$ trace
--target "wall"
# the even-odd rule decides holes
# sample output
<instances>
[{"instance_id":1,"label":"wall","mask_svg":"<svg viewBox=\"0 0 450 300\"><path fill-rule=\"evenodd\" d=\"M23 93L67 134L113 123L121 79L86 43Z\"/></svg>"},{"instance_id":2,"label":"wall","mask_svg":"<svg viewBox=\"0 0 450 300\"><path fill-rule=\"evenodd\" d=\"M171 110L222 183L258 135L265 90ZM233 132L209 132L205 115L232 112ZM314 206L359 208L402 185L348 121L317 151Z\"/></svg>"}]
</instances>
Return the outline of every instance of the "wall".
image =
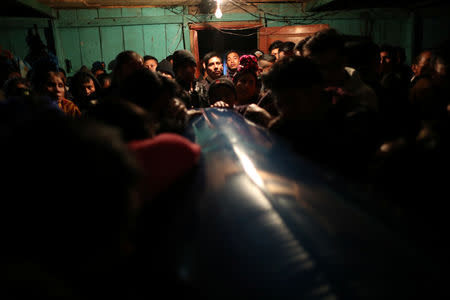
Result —
<instances>
[{"instance_id":1,"label":"wall","mask_svg":"<svg viewBox=\"0 0 450 300\"><path fill-rule=\"evenodd\" d=\"M190 49L189 23L201 22L230 21L259 21L267 27L292 25L325 23L335 28L343 34L359 36L370 35L377 44L385 42L406 48L408 63L411 58L413 39L413 19L410 13L400 10L384 10L378 9L316 13L304 13L300 4L288 3L285 4L260 4L256 7L251 5L241 8L223 9L224 15L220 20L210 15L194 14L188 7L148 8L81 9L62 9L55 12L56 18L53 22L56 45L56 51L63 68L65 58L70 60L74 71L78 70L82 65L91 66L94 61L99 60L103 61L107 64L120 52L124 50L133 50L143 55L152 55L161 60L178 49ZM18 56L25 56L27 49L25 43L26 30L25 25L11 23L9 18L0 22L1 34L0 43L14 51Z\"/></svg>"},{"instance_id":2,"label":"wall","mask_svg":"<svg viewBox=\"0 0 450 300\"><path fill-rule=\"evenodd\" d=\"M183 8L164 9L160 8L118 8L114 9L81 9L59 10L55 23L58 55L61 62L68 58L71 62L73 70L77 70L83 65L90 67L95 60L103 61L107 64L113 60L118 53L125 50L133 50L142 55L152 55L161 60L178 49L189 48L189 34L186 35L186 29L183 24L183 17L177 14L182 14Z\"/></svg>"},{"instance_id":3,"label":"wall","mask_svg":"<svg viewBox=\"0 0 450 300\"><path fill-rule=\"evenodd\" d=\"M38 32L44 44L48 44L47 43L45 32L50 30L48 19L42 18L0 18L0 46L4 49L10 50L14 54L19 57L24 58L28 52L28 47L26 43L26 38L28 29L33 28L34 24L36 24L38 28Z\"/></svg>"},{"instance_id":4,"label":"wall","mask_svg":"<svg viewBox=\"0 0 450 300\"><path fill-rule=\"evenodd\" d=\"M444 5L438 5L420 9L416 11L417 18L419 18L420 39L418 42L419 49L432 48L439 46L439 44L446 40L450 39L450 4L446 4Z\"/></svg>"},{"instance_id":5,"label":"wall","mask_svg":"<svg viewBox=\"0 0 450 300\"><path fill-rule=\"evenodd\" d=\"M407 63L409 63L412 56L413 50L412 44L413 40L413 17L411 13L400 9L372 9L322 12L313 14L311 13L304 13L299 5L289 4L280 5L274 4L263 4L259 6L266 12L268 27L275 26L293 25L302 24L317 24L324 23L337 30L343 34L353 36L370 36L375 43L380 44L387 43L396 46L400 46L404 48L407 55Z\"/></svg>"}]
</instances>

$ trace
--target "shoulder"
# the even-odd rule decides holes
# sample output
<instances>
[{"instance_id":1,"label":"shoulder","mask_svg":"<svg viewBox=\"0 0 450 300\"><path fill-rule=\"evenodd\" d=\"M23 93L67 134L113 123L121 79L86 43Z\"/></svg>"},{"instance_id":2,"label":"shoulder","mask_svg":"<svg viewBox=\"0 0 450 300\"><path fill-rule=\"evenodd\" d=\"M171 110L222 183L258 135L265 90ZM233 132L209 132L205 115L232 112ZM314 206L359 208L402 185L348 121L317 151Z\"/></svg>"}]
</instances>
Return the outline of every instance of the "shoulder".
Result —
<instances>
[{"instance_id":1,"label":"shoulder","mask_svg":"<svg viewBox=\"0 0 450 300\"><path fill-rule=\"evenodd\" d=\"M74 117L78 117L82 114L81 113L77 105L71 101L63 98L64 99L58 100L58 105L66 114L71 116Z\"/></svg>"}]
</instances>

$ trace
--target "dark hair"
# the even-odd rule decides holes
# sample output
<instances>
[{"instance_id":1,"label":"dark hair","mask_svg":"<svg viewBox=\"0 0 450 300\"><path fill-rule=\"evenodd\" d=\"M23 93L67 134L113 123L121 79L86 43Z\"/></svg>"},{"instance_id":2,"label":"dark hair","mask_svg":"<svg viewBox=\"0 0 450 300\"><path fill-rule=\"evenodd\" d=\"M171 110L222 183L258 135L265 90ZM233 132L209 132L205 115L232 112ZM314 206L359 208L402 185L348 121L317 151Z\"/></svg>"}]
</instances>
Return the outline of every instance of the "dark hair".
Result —
<instances>
[{"instance_id":1,"label":"dark hair","mask_svg":"<svg viewBox=\"0 0 450 300\"><path fill-rule=\"evenodd\" d=\"M32 72L31 79L31 84L33 89L37 91L41 91L41 90L44 86L49 78L50 72L53 72L58 73L59 71L58 66L52 61L48 59L41 59L36 61L31 71Z\"/></svg>"},{"instance_id":2,"label":"dark hair","mask_svg":"<svg viewBox=\"0 0 450 300\"><path fill-rule=\"evenodd\" d=\"M95 73L96 71L101 70L105 71L104 64L104 62L97 61L92 64L91 72Z\"/></svg>"},{"instance_id":3,"label":"dark hair","mask_svg":"<svg viewBox=\"0 0 450 300\"><path fill-rule=\"evenodd\" d=\"M303 56L303 48L306 43L312 38L311 34L310 36L308 36L298 42L295 47L294 50L299 51L302 56Z\"/></svg>"},{"instance_id":4,"label":"dark hair","mask_svg":"<svg viewBox=\"0 0 450 300\"><path fill-rule=\"evenodd\" d=\"M239 57L240 55L240 53L238 51L234 50L230 50L226 52L225 57L227 59L229 54L234 53L238 54Z\"/></svg>"},{"instance_id":5,"label":"dark hair","mask_svg":"<svg viewBox=\"0 0 450 300\"><path fill-rule=\"evenodd\" d=\"M96 79L97 79L100 86L100 87L104 87L103 86L106 80L108 80L112 81L112 76L111 74L103 73L104 74L100 74Z\"/></svg>"},{"instance_id":6,"label":"dark hair","mask_svg":"<svg viewBox=\"0 0 450 300\"><path fill-rule=\"evenodd\" d=\"M210 86L208 90L208 99L212 100L211 99L213 94L218 87L223 86L224 86L231 90L237 99L237 95L235 86L231 80L225 77L221 77L221 78L215 80Z\"/></svg>"},{"instance_id":7,"label":"dark hair","mask_svg":"<svg viewBox=\"0 0 450 300\"><path fill-rule=\"evenodd\" d=\"M116 128L120 131L122 139L127 142L149 138L151 137L151 118L147 111L133 103L120 99L107 98L100 102L91 109L87 115L88 118Z\"/></svg>"},{"instance_id":8,"label":"dark hair","mask_svg":"<svg viewBox=\"0 0 450 300\"><path fill-rule=\"evenodd\" d=\"M207 66L210 59L214 57L218 57L222 63L222 58L220 56L217 52L210 52L206 54L203 59L203 63Z\"/></svg>"},{"instance_id":9,"label":"dark hair","mask_svg":"<svg viewBox=\"0 0 450 300\"><path fill-rule=\"evenodd\" d=\"M143 68L133 72L129 77L125 79L121 87L120 92L121 97L149 111L152 111L152 106L161 94L162 90L162 82L160 78L157 73L152 71L145 68Z\"/></svg>"},{"instance_id":10,"label":"dark hair","mask_svg":"<svg viewBox=\"0 0 450 300\"><path fill-rule=\"evenodd\" d=\"M315 33L312 38L307 41L304 46L304 49L308 49L312 55L323 53L331 49L337 50L336 51L341 54L344 54L344 39L341 34L340 34L334 29L325 29Z\"/></svg>"},{"instance_id":11,"label":"dark hair","mask_svg":"<svg viewBox=\"0 0 450 300\"><path fill-rule=\"evenodd\" d=\"M150 60L154 60L158 63L157 57L156 59L154 56L149 55L145 55L143 58L143 60L144 62Z\"/></svg>"},{"instance_id":12,"label":"dark hair","mask_svg":"<svg viewBox=\"0 0 450 300\"><path fill-rule=\"evenodd\" d=\"M272 43L270 45L268 49L268 50L270 54L272 50L280 47L283 43L281 40L277 40Z\"/></svg>"},{"instance_id":13,"label":"dark hair","mask_svg":"<svg viewBox=\"0 0 450 300\"><path fill-rule=\"evenodd\" d=\"M70 90L73 95L76 102L76 104L81 105L80 101L84 101L80 98L84 98L84 96L82 92L83 86L84 83L88 83L91 79L92 80L96 90L95 92L98 93L100 90L100 85L98 81L92 74L87 72L79 71L72 78L70 82L71 82Z\"/></svg>"},{"instance_id":14,"label":"dark hair","mask_svg":"<svg viewBox=\"0 0 450 300\"><path fill-rule=\"evenodd\" d=\"M134 60L136 55L138 55L137 53L133 51L128 50L122 52L117 55L114 61L114 67L113 72L117 72L122 66Z\"/></svg>"},{"instance_id":15,"label":"dark hair","mask_svg":"<svg viewBox=\"0 0 450 300\"><path fill-rule=\"evenodd\" d=\"M288 42L283 42L279 47L279 52L284 51L282 52L288 53L293 52L293 51L295 47L295 43L290 41L286 41Z\"/></svg>"},{"instance_id":16,"label":"dark hair","mask_svg":"<svg viewBox=\"0 0 450 300\"><path fill-rule=\"evenodd\" d=\"M267 61L273 63L275 63L276 59L276 57L272 55L268 54L264 54L258 58L258 62L261 61Z\"/></svg>"},{"instance_id":17,"label":"dark hair","mask_svg":"<svg viewBox=\"0 0 450 300\"><path fill-rule=\"evenodd\" d=\"M28 81L25 79L17 77L15 77L6 81L3 87L4 93L5 93L5 97L8 98L14 96L20 96L29 95ZM19 88L16 86L19 84L23 84L27 86L27 89Z\"/></svg>"},{"instance_id":18,"label":"dark hair","mask_svg":"<svg viewBox=\"0 0 450 300\"><path fill-rule=\"evenodd\" d=\"M323 81L321 73L317 65L311 59L297 56L293 56L282 60L274 64L270 72L262 77L263 82L265 86L275 92L295 88L307 88L315 84L320 83Z\"/></svg>"},{"instance_id":19,"label":"dark hair","mask_svg":"<svg viewBox=\"0 0 450 300\"><path fill-rule=\"evenodd\" d=\"M169 61L165 59L158 63L158 65L156 69L159 72L169 74L174 78L175 78L175 74L174 73L172 64Z\"/></svg>"}]
</instances>

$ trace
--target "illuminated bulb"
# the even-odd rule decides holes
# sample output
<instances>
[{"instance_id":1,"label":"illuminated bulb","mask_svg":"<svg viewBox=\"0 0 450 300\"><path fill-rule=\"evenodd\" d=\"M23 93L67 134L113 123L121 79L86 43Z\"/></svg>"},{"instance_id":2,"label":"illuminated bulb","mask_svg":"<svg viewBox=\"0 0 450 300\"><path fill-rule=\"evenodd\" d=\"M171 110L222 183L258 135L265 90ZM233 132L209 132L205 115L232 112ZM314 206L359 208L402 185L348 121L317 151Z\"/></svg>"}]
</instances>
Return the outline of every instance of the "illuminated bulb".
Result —
<instances>
[{"instance_id":1,"label":"illuminated bulb","mask_svg":"<svg viewBox=\"0 0 450 300\"><path fill-rule=\"evenodd\" d=\"M215 14L215 17L219 19L222 17L222 12L220 8L221 7L217 7Z\"/></svg>"}]
</instances>

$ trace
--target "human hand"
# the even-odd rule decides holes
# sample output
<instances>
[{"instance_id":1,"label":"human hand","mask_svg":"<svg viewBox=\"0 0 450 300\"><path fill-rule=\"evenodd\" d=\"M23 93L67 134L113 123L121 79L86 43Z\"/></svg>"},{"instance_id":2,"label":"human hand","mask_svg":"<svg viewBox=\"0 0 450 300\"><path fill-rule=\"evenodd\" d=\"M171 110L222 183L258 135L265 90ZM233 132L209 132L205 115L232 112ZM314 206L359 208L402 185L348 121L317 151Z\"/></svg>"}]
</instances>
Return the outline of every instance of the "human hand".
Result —
<instances>
[{"instance_id":1,"label":"human hand","mask_svg":"<svg viewBox=\"0 0 450 300\"><path fill-rule=\"evenodd\" d=\"M212 107L227 108L231 107L228 105L229 104L223 101L218 101L216 102L212 105L210 106Z\"/></svg>"}]
</instances>

